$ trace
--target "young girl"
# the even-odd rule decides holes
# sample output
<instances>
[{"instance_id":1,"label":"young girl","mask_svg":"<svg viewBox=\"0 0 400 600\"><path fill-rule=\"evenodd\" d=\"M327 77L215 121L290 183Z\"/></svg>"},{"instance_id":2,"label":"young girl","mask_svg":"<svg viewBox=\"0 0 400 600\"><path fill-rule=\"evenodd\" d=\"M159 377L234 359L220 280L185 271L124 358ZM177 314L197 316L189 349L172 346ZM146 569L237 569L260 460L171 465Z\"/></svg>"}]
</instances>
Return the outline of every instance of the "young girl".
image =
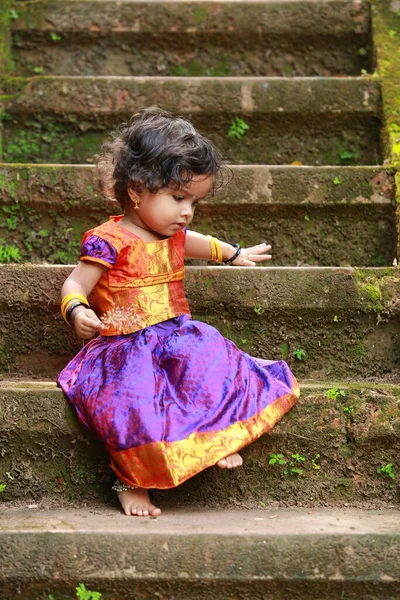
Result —
<instances>
[{"instance_id":1,"label":"young girl","mask_svg":"<svg viewBox=\"0 0 400 600\"><path fill-rule=\"evenodd\" d=\"M214 328L204 323L191 320L189 308L183 289L184 257L212 260L238 266L252 266L271 258L267 244L243 248L186 229L193 219L196 206L214 191L222 175L221 158L210 141L201 136L188 121L155 108L139 111L128 125L121 126L111 142L104 145L99 161L100 179L103 190L121 204L124 213L84 234L79 263L63 285L61 310L65 319L82 339L92 338L60 374L58 383L76 410L81 421L103 439L110 454L112 468L119 479L114 486L126 515L157 516L162 511L150 502L147 489L152 488L172 488L208 467L232 468L243 464L238 451L271 429L293 405L299 396L299 387L285 362L256 359L241 351ZM96 310L89 307L88 294Z\"/></svg>"}]
</instances>

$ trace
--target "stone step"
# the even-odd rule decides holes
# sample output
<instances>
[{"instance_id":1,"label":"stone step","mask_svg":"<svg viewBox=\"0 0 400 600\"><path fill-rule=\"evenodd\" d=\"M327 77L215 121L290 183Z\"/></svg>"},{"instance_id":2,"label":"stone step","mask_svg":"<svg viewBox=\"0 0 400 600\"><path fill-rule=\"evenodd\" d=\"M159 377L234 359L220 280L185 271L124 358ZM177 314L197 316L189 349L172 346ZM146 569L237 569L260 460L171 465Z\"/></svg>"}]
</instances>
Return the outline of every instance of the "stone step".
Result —
<instances>
[{"instance_id":1,"label":"stone step","mask_svg":"<svg viewBox=\"0 0 400 600\"><path fill-rule=\"evenodd\" d=\"M42 4L35 2L14 2L13 39L13 57L19 74L30 75L40 72L50 75L102 75L235 76L240 75L279 76L336 75L340 74L359 75L361 70L370 68L372 60L370 36L369 3L343 0L315 1L212 1L170 1L132 2L67 0L61 3L53 0Z\"/></svg>"},{"instance_id":2,"label":"stone step","mask_svg":"<svg viewBox=\"0 0 400 600\"><path fill-rule=\"evenodd\" d=\"M298 377L310 377L316 379L335 377L396 381L399 375L400 335L399 309L400 275L398 268L381 268L259 267L251 268L229 267L187 267L185 285L194 318L209 322L249 354L272 359L286 358ZM64 324L59 313L59 292L71 266L25 265L0 265L0 329L2 340L0 369L11 374L53 378L79 348L74 332Z\"/></svg>"},{"instance_id":3,"label":"stone step","mask_svg":"<svg viewBox=\"0 0 400 600\"><path fill-rule=\"evenodd\" d=\"M309 506L343 505L384 506L398 502L398 475L400 467L400 421L398 417L400 390L398 385L358 383L348 384L337 380L323 383L300 382L301 399L276 427L242 452L244 467L230 472L211 467L175 489L153 492L155 500L163 507L192 506L224 507ZM60 389L50 382L5 380L0 382L0 483L6 486L1 495L3 501L49 498L56 498L59 502L101 499L109 505L115 501L111 486L115 478L108 466L108 460L102 443L81 424ZM283 456L274 464L268 464L274 454Z\"/></svg>"},{"instance_id":4,"label":"stone step","mask_svg":"<svg viewBox=\"0 0 400 600\"><path fill-rule=\"evenodd\" d=\"M400 550L399 510L373 511L324 509L309 511L302 509L247 511L173 510L156 519L129 518L113 510L81 508L73 509L35 509L22 505L14 508L4 507L0 508L0 549L2 557L1 584L3 600L31 599L48 600L50 594L57 600L69 600L74 597L75 587L82 582L89 591L98 591L105 600L144 600L150 598L162 598L166 600L202 600L213 597L217 600L261 598L265 600L319 600L324 597L328 600L397 600L400 592L400 570L398 558Z\"/></svg>"},{"instance_id":5,"label":"stone step","mask_svg":"<svg viewBox=\"0 0 400 600\"><path fill-rule=\"evenodd\" d=\"M7 79L2 83L3 107L6 114L4 125L3 155L6 162L39 162L78 163L92 161L107 131L128 120L138 107L158 104L166 109L189 117L203 134L211 138L232 163L289 164L296 160L306 164L341 164L341 155L350 156L353 164L380 164L380 81L376 78L314 78L190 77L37 77ZM242 118L249 128L240 138L229 136L232 123L235 118Z\"/></svg>"},{"instance_id":6,"label":"stone step","mask_svg":"<svg viewBox=\"0 0 400 600\"><path fill-rule=\"evenodd\" d=\"M382 167L304 167L240 166L230 165L234 180L228 186L218 191L210 201L200 203L192 229L204 233L210 233L228 241L237 240L244 245L253 245L255 241L266 239L273 244L274 265L307 264L325 266L338 265L391 265L397 255L395 221L394 177ZM23 262L71 264L77 261L83 232L106 220L108 215L120 213L119 205L105 202L98 188L95 167L68 165L16 165L0 164L0 193L1 209L5 217L0 225L0 244L17 250L16 259Z\"/></svg>"}]
</instances>

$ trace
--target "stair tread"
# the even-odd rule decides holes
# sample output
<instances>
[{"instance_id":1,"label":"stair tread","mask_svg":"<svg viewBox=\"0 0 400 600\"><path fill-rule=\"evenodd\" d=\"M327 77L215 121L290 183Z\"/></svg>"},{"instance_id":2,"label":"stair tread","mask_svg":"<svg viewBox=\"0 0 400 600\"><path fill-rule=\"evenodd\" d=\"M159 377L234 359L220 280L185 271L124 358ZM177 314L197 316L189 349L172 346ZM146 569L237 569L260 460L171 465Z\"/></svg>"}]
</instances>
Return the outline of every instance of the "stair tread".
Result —
<instances>
[{"instance_id":1,"label":"stair tread","mask_svg":"<svg viewBox=\"0 0 400 600\"><path fill-rule=\"evenodd\" d=\"M247 510L233 509L218 509L170 508L158 519L128 519L119 510L97 504L92 508L64 507L56 509L46 508L47 502L34 502L30 501L0 505L0 537L12 532L25 533L40 533L51 531L53 535L57 533L68 533L74 536L87 533L96 534L116 534L126 536L141 536L149 538L155 536L220 536L245 537L284 536L290 538L298 536L349 536L353 537L367 534L400 536L400 510L394 507L374 510L367 510L352 508L276 508Z\"/></svg>"}]
</instances>

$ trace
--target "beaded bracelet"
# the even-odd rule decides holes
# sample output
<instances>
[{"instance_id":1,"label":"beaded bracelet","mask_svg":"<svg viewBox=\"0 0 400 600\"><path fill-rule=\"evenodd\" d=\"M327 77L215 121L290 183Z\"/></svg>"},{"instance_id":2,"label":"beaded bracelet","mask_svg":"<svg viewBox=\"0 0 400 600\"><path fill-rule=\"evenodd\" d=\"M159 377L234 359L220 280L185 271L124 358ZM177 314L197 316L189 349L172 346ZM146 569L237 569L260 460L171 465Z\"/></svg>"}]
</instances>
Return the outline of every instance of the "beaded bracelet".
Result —
<instances>
[{"instance_id":1,"label":"beaded bracelet","mask_svg":"<svg viewBox=\"0 0 400 600\"><path fill-rule=\"evenodd\" d=\"M235 259L239 256L241 252L241 248L240 244L236 243L232 243L231 245L235 248L236 248L236 250L234 254L231 258L223 260L224 263L230 265L232 264Z\"/></svg>"},{"instance_id":2,"label":"beaded bracelet","mask_svg":"<svg viewBox=\"0 0 400 600\"><path fill-rule=\"evenodd\" d=\"M65 321L66 321L68 325L72 326L71 321L71 316L74 309L79 306L84 306L84 307L89 309L90 308L89 304L82 302L78 301L69 305L67 310L65 313Z\"/></svg>"}]
</instances>

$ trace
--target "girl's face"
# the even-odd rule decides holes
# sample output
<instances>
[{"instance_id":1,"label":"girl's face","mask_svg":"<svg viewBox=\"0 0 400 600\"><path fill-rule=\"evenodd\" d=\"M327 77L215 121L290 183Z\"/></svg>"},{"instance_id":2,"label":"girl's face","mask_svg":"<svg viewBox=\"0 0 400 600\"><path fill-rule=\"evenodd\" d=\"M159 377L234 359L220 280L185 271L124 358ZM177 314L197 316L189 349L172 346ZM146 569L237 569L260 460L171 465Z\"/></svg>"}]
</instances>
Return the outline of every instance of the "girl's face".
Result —
<instances>
[{"instance_id":1,"label":"girl's face","mask_svg":"<svg viewBox=\"0 0 400 600\"><path fill-rule=\"evenodd\" d=\"M170 237L178 231L188 226L192 221L196 207L200 201L204 199L210 192L213 186L213 177L210 175L194 175L192 180L188 185L177 190L172 188L163 188L153 195L148 189L137 195L132 191L129 192L132 200L136 197L139 203L139 209L130 211L131 218L135 225L148 231L154 232L164 237Z\"/></svg>"}]
</instances>

